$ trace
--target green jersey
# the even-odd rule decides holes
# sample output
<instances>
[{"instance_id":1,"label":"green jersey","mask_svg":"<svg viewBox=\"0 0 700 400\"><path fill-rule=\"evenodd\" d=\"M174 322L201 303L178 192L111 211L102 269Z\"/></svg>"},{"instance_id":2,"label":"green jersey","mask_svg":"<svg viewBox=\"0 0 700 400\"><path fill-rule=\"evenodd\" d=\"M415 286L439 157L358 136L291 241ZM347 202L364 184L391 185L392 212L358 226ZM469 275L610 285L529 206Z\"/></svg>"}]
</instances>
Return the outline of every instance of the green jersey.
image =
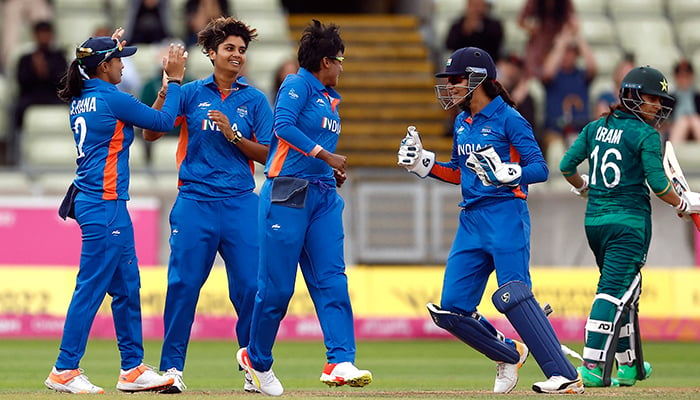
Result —
<instances>
[{"instance_id":1,"label":"green jersey","mask_svg":"<svg viewBox=\"0 0 700 400\"><path fill-rule=\"evenodd\" d=\"M615 223L641 227L651 214L650 198L646 182L658 197L671 190L671 185L665 175L662 164L660 134L654 129L631 114L616 110L609 118L603 117L586 125L560 163L560 170L564 176L570 176L574 174L578 165L588 159L589 181L588 201L585 220L585 225L598 225Z\"/></svg>"}]
</instances>

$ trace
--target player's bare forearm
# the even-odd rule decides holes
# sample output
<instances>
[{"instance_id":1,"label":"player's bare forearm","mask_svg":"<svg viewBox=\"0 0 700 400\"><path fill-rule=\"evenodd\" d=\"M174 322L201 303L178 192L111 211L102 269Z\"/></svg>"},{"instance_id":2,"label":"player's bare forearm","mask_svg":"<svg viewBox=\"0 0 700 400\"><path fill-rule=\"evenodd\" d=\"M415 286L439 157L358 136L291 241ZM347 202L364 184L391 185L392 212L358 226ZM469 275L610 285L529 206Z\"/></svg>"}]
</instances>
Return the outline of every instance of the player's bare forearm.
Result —
<instances>
[{"instance_id":1,"label":"player's bare forearm","mask_svg":"<svg viewBox=\"0 0 700 400\"><path fill-rule=\"evenodd\" d=\"M166 134L166 132L159 132L146 129L142 129L142 135L143 139L147 141L154 141L160 138ZM152 108L158 110L162 110L163 105L167 94L167 86L166 86L160 90L156 99L152 105Z\"/></svg>"},{"instance_id":2,"label":"player's bare forearm","mask_svg":"<svg viewBox=\"0 0 700 400\"><path fill-rule=\"evenodd\" d=\"M238 147L245 156L252 160L264 165L267 159L269 148L268 146L262 144L249 139L243 138L237 144Z\"/></svg>"}]
</instances>

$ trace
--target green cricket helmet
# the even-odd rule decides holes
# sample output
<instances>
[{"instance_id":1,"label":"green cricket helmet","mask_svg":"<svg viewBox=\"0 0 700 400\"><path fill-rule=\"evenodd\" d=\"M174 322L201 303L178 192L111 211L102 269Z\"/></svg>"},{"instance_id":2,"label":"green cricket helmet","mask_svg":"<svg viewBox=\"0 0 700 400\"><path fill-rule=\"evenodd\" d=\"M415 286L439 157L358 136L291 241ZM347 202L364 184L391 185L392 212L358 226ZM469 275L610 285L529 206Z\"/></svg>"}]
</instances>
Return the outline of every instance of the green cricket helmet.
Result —
<instances>
[{"instance_id":1,"label":"green cricket helmet","mask_svg":"<svg viewBox=\"0 0 700 400\"><path fill-rule=\"evenodd\" d=\"M655 127L659 127L670 115L676 100L668 93L669 85L668 81L664 75L658 70L647 65L630 70L625 76L622 81L619 93L621 104L628 110L643 122ZM642 97L642 94L657 96L660 100L661 106L657 112L653 113L642 111L641 106L645 104L654 104L645 101Z\"/></svg>"}]
</instances>

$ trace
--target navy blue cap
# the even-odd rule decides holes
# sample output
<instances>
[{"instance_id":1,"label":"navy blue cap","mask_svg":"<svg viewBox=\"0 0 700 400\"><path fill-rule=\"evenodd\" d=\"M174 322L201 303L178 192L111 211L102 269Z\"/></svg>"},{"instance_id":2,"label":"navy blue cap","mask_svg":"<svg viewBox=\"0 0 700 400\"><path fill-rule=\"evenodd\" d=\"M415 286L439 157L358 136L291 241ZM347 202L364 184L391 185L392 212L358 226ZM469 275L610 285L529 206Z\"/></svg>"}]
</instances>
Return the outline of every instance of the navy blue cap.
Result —
<instances>
[{"instance_id":1,"label":"navy blue cap","mask_svg":"<svg viewBox=\"0 0 700 400\"><path fill-rule=\"evenodd\" d=\"M436 77L444 77L465 75L466 68L471 67L484 68L487 72L487 78L496 79L497 76L495 63L490 55L485 51L476 47L466 47L457 50L448 58L445 64L445 71L435 74Z\"/></svg>"},{"instance_id":2,"label":"navy blue cap","mask_svg":"<svg viewBox=\"0 0 700 400\"><path fill-rule=\"evenodd\" d=\"M118 58L131 56L137 51L137 47L131 46L123 47L118 40L107 36L100 37L92 37L85 41L80 47L76 48L76 54L79 64L91 69L97 67L100 63L109 61L113 58Z\"/></svg>"}]
</instances>

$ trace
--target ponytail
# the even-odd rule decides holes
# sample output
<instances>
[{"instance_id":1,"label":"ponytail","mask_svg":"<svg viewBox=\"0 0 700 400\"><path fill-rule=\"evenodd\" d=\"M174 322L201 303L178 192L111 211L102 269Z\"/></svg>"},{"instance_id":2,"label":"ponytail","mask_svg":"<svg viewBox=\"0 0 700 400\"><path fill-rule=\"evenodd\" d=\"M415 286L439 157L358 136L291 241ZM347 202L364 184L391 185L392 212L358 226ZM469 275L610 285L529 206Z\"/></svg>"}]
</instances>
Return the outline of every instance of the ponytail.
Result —
<instances>
[{"instance_id":1,"label":"ponytail","mask_svg":"<svg viewBox=\"0 0 700 400\"><path fill-rule=\"evenodd\" d=\"M482 85L484 88L485 92L489 98L493 99L500 95L505 102L512 107L517 109L517 106L515 102L512 98L507 90L499 81L495 80L487 80L482 83Z\"/></svg>"},{"instance_id":2,"label":"ponytail","mask_svg":"<svg viewBox=\"0 0 700 400\"><path fill-rule=\"evenodd\" d=\"M60 84L60 88L58 91L58 96L63 102L69 103L73 97L79 97L81 94L84 86L83 79L83 74L80 69L81 67L78 63L77 59L73 60L65 74L62 78Z\"/></svg>"}]
</instances>

